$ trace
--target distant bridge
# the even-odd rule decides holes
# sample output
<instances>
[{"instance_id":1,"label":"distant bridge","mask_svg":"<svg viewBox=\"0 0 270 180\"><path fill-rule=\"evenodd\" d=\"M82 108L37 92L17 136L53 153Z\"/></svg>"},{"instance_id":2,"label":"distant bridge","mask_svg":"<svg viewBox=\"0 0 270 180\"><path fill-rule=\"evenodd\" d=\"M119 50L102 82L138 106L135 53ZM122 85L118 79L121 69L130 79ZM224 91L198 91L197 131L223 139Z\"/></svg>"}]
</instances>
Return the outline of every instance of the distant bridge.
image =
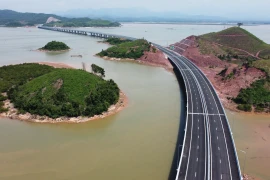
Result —
<instances>
[{"instance_id":1,"label":"distant bridge","mask_svg":"<svg viewBox=\"0 0 270 180\"><path fill-rule=\"evenodd\" d=\"M195 64L183 56L175 52L154 43L152 44L166 54L171 62L174 66L175 70L179 72L184 82L186 91L187 103L184 137L183 144L177 144L176 147L181 147L181 155L178 161L177 168L175 171L175 180L242 180L240 167L232 133L225 111L215 90L211 83ZM97 32L63 28L45 27L42 26L38 28L49 30L69 33L96 37L105 38L122 38L132 40L136 40L136 38Z\"/></svg>"}]
</instances>

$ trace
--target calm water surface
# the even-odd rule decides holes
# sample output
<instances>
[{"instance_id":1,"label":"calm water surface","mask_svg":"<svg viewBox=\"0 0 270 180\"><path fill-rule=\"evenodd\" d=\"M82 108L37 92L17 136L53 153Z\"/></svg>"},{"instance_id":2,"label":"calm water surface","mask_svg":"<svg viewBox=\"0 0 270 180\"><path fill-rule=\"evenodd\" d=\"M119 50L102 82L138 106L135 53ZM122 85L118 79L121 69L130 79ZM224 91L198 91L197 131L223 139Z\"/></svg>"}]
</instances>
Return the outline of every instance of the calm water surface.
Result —
<instances>
[{"instance_id":1,"label":"calm water surface","mask_svg":"<svg viewBox=\"0 0 270 180\"><path fill-rule=\"evenodd\" d=\"M26 62L37 62L44 61L65 63L80 69L81 62L85 62L90 70L90 64L95 63L105 68L107 78L113 78L129 98L129 104L127 108L118 114L98 121L94 121L82 124L61 124L57 125L28 123L15 120L0 119L0 180L19 180L54 179L58 180L89 179L103 180L107 179L162 180L167 179L174 151L179 122L180 106L180 88L174 75L161 68L151 67L128 62L116 62L108 61L92 56L98 52L109 47L105 44L97 43L100 39L42 30L31 28L0 28L0 65L14 64ZM244 115L228 112L229 119L232 121L237 148L249 151L245 171L264 179L270 179L269 166L267 160L270 141L268 124L270 124L269 118L265 116L254 116ZM222 30L225 26L213 25L183 25L125 24L120 28L86 28L90 30L126 35L139 38L143 37L151 41L164 45L171 44L192 34L198 35L204 33ZM63 41L73 49L69 52L61 53L48 53L32 51L41 47L51 40ZM270 32L270 26L247 26L246 28L270 44L270 39L267 33ZM81 54L84 58L73 58L69 56ZM244 163L244 156L239 154L240 162Z\"/></svg>"}]
</instances>

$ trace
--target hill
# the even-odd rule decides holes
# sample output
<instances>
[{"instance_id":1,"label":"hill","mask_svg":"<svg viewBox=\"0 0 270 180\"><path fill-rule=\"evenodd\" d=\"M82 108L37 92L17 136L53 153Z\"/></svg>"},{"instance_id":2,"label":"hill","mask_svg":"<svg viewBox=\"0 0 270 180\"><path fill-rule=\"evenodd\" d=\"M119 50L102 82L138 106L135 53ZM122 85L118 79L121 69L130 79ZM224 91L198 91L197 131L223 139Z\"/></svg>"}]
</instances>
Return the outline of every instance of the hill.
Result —
<instances>
[{"instance_id":1,"label":"hill","mask_svg":"<svg viewBox=\"0 0 270 180\"><path fill-rule=\"evenodd\" d=\"M31 114L44 115L54 118L62 116L75 117L83 115L86 116L91 116L100 114L103 112L108 110L109 106L116 103L119 98L119 89L112 79L107 81L95 75L82 70L68 69L55 69L54 71L34 79L21 86L14 89L9 94L9 96L16 107L22 112L30 112Z\"/></svg>"},{"instance_id":2,"label":"hill","mask_svg":"<svg viewBox=\"0 0 270 180\"><path fill-rule=\"evenodd\" d=\"M35 78L53 71L55 70L54 68L50 66L37 64L33 63L26 63L22 64L5 66L0 67L0 93L3 93L8 91L13 87L21 85Z\"/></svg>"},{"instance_id":3,"label":"hill","mask_svg":"<svg viewBox=\"0 0 270 180\"><path fill-rule=\"evenodd\" d=\"M0 67L0 113L8 110L2 107L5 104L2 102L8 98L4 96L1 94L10 91L11 89L21 85L35 78L50 72L54 71L54 68L51 67L46 65L42 65L31 63L28 64L24 63L26 64L12 65Z\"/></svg>"},{"instance_id":4,"label":"hill","mask_svg":"<svg viewBox=\"0 0 270 180\"><path fill-rule=\"evenodd\" d=\"M250 54L256 57L262 58L266 58L270 57L270 45L267 44L246 30L239 27L232 27L216 33L211 33L200 36L199 35L199 39L208 41L212 43L216 43L220 48L228 53L235 55L240 54L238 55L246 54Z\"/></svg>"},{"instance_id":5,"label":"hill","mask_svg":"<svg viewBox=\"0 0 270 180\"><path fill-rule=\"evenodd\" d=\"M32 25L37 24L42 24L46 23L46 22L49 17L53 17L60 20L66 20L69 18L66 18L52 14L36 13L22 13L10 10L0 10L0 25L6 25L8 26L13 23L18 23L16 26Z\"/></svg>"},{"instance_id":6,"label":"hill","mask_svg":"<svg viewBox=\"0 0 270 180\"><path fill-rule=\"evenodd\" d=\"M177 43L171 45L171 48L194 62L206 75L210 80L218 92L219 96L225 107L233 110L237 110L261 112L270 112L270 81L269 76L270 58L270 46L249 32L239 27L232 27L222 31L198 36L190 36Z\"/></svg>"},{"instance_id":7,"label":"hill","mask_svg":"<svg viewBox=\"0 0 270 180\"><path fill-rule=\"evenodd\" d=\"M94 27L116 27L121 25L117 22L113 22L105 20L98 19L82 18L69 18L58 16L54 14L34 13L22 13L10 10L0 10L0 25L10 27L31 26L39 24L45 24L48 26L53 26L76 27L87 27L85 26ZM46 24L46 23L49 18L52 19L50 20L54 19L60 20L60 22L50 22Z\"/></svg>"}]
</instances>

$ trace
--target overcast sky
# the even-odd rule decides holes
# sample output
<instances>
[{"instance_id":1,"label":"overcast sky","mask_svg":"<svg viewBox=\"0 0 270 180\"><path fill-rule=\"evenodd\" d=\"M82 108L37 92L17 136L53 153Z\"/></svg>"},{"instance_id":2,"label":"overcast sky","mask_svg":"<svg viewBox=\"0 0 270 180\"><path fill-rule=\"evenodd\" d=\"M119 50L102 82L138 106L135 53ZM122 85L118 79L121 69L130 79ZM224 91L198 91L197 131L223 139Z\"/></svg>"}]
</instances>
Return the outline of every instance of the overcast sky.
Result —
<instances>
[{"instance_id":1,"label":"overcast sky","mask_svg":"<svg viewBox=\"0 0 270 180\"><path fill-rule=\"evenodd\" d=\"M95 0L0 0L0 9L10 9L22 12L37 12L50 13L61 12L73 9L102 8L127 8L140 7L148 9L154 11L179 11L184 14L195 15L206 15L227 17L231 18L236 17L242 18L245 17L253 19L257 19L270 20L270 15L269 10L270 4L270 0L161 0Z\"/></svg>"}]
</instances>

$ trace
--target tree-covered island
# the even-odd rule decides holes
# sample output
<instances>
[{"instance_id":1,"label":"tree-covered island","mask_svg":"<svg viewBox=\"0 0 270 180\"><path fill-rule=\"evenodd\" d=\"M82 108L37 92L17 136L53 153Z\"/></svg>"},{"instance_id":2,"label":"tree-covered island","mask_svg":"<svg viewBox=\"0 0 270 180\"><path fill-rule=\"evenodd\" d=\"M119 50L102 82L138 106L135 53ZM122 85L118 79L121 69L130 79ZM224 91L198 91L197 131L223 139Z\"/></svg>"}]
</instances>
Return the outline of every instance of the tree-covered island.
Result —
<instances>
[{"instance_id":1,"label":"tree-covered island","mask_svg":"<svg viewBox=\"0 0 270 180\"><path fill-rule=\"evenodd\" d=\"M69 121L68 117L92 117L106 112L110 106L119 103L119 99L121 94L120 90L117 85L113 80L104 80L101 76L81 70L75 69L59 69L50 67L50 66L31 63L26 64L12 65L0 67L0 115L4 115L8 117L16 118L23 114L30 113L35 119L38 115L41 120L46 118L44 117L49 117L53 121L62 117L66 117L65 121ZM4 107L4 103L9 105L9 102L14 104L9 107ZM16 112L14 109L10 110L8 109L14 105Z\"/></svg>"},{"instance_id":2,"label":"tree-covered island","mask_svg":"<svg viewBox=\"0 0 270 180\"><path fill-rule=\"evenodd\" d=\"M65 44L66 43L56 41L52 41L48 43L43 47L38 50L49 51L65 51L70 50L70 47Z\"/></svg>"},{"instance_id":3,"label":"tree-covered island","mask_svg":"<svg viewBox=\"0 0 270 180\"><path fill-rule=\"evenodd\" d=\"M96 54L101 57L108 56L106 57L123 58L137 59L144 55L145 50L146 51L150 51L151 44L147 41L143 39L139 39L134 41L132 41L116 38L111 38L106 41L106 42L116 46L114 46L111 47L106 50L102 50L100 53Z\"/></svg>"}]
</instances>

